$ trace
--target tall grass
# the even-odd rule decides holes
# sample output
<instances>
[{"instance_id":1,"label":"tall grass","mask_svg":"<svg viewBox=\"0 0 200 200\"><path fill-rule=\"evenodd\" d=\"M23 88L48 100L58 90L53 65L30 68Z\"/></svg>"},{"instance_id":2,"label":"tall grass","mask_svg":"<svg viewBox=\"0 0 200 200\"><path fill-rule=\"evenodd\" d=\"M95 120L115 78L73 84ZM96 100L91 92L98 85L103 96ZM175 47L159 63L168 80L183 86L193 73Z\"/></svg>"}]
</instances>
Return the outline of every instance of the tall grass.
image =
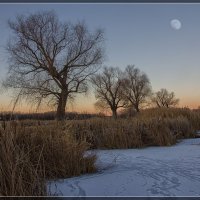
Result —
<instances>
[{"instance_id":1,"label":"tall grass","mask_svg":"<svg viewBox=\"0 0 200 200\"><path fill-rule=\"evenodd\" d=\"M95 119L87 121L88 120L77 122L71 121L68 128L78 141L86 140L89 143L91 143L91 148L109 149L124 148L135 148L148 146L157 145L161 146L174 144L176 142L176 138L171 132L169 128L165 123L161 123L155 120L142 121L134 120L128 120L120 119L116 120L110 119Z\"/></svg>"},{"instance_id":2,"label":"tall grass","mask_svg":"<svg viewBox=\"0 0 200 200\"><path fill-rule=\"evenodd\" d=\"M65 178L82 174L87 173L95 172L96 169L94 164L96 157L93 155L85 157L85 151L89 148L109 149L124 148L139 148L147 146L169 146L175 144L178 139L185 138L194 137L194 131L200 129L200 112L192 111L188 109L150 109L141 112L134 117L126 119L120 119L115 120L107 117L103 118L95 118L84 120L79 120L65 121L61 123L42 121L44 122L30 120L22 121L3 122L0 127L0 196L30 196L47 195L46 182L53 179Z\"/></svg>"},{"instance_id":3,"label":"tall grass","mask_svg":"<svg viewBox=\"0 0 200 200\"><path fill-rule=\"evenodd\" d=\"M200 130L200 111L198 110L195 111L188 108L154 108L150 109L146 109L140 112L136 117L139 119L150 119L154 118L161 119L177 119L178 117L182 117L187 119L194 130Z\"/></svg>"},{"instance_id":4,"label":"tall grass","mask_svg":"<svg viewBox=\"0 0 200 200\"><path fill-rule=\"evenodd\" d=\"M35 126L27 127L20 123L12 122L0 128L0 196L30 196L47 195L46 182L47 181L52 179L65 178L86 173L94 172L96 170L94 164L96 157L94 156L84 156L85 151L89 148L87 142L77 142L60 128L60 126Z\"/></svg>"},{"instance_id":5,"label":"tall grass","mask_svg":"<svg viewBox=\"0 0 200 200\"><path fill-rule=\"evenodd\" d=\"M126 119L120 119L115 120L110 118L97 118L89 120L75 121L71 121L66 124L67 128L75 138L79 141L85 140L91 144L91 148L111 149L118 148L133 148L157 145L160 146L168 146L176 143L178 139L185 138L194 137L194 131L200 129L200 114L186 109L150 109L142 112L138 114L134 117Z\"/></svg>"}]
</instances>

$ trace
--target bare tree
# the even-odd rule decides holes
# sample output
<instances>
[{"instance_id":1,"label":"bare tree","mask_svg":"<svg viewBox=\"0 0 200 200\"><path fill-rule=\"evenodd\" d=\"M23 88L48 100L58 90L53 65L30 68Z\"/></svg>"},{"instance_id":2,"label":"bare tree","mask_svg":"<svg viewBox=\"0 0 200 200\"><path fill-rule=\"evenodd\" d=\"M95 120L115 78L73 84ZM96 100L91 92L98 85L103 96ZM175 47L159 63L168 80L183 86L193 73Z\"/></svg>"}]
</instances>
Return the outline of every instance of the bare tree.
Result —
<instances>
[{"instance_id":1,"label":"bare tree","mask_svg":"<svg viewBox=\"0 0 200 200\"><path fill-rule=\"evenodd\" d=\"M167 108L175 106L179 103L179 99L175 98L175 96L174 92L169 92L165 89L161 89L161 90L155 93L152 98L152 102L156 104L158 108L159 107L167 107Z\"/></svg>"},{"instance_id":2,"label":"bare tree","mask_svg":"<svg viewBox=\"0 0 200 200\"><path fill-rule=\"evenodd\" d=\"M123 92L124 96L124 98L128 100L131 106L138 112L139 112L142 105L144 105L144 103L147 103L147 99L151 94L151 89L150 82L146 74L142 72L137 68L136 69L134 65L128 65L125 70L124 88Z\"/></svg>"},{"instance_id":3,"label":"bare tree","mask_svg":"<svg viewBox=\"0 0 200 200\"><path fill-rule=\"evenodd\" d=\"M18 89L20 96L25 97L29 100L33 100L39 104L45 99L49 102L54 102L57 107L57 119L59 120L64 119L67 100L72 97L77 93L85 93L88 88L88 78L96 72L103 60L103 30L97 30L92 33L88 30L87 26L82 22L75 24L60 22L54 12L50 11L51 12L40 12L26 16L22 15L17 17L15 21L9 22L9 26L14 34L13 38L8 45L8 50L10 57L10 67L7 80L5 80L4 87Z\"/></svg>"},{"instance_id":4,"label":"bare tree","mask_svg":"<svg viewBox=\"0 0 200 200\"><path fill-rule=\"evenodd\" d=\"M98 107L102 107L106 109L111 109L113 118L117 118L117 109L120 108L124 107L126 105L126 101L124 101L122 94L122 85L123 81L122 72L117 68L109 67L111 68L105 67L102 73L97 75L95 75L91 78L91 82L92 82L95 88L95 95L97 100L98 100L95 105Z\"/></svg>"}]
</instances>

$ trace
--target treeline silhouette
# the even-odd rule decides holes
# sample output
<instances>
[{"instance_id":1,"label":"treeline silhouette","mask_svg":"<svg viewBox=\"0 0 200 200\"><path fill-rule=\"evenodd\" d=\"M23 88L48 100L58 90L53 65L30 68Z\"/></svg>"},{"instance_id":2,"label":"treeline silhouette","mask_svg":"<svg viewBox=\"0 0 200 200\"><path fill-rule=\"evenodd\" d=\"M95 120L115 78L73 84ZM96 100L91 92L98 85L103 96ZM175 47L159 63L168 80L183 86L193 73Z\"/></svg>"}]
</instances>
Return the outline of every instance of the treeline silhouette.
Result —
<instances>
[{"instance_id":1,"label":"treeline silhouette","mask_svg":"<svg viewBox=\"0 0 200 200\"><path fill-rule=\"evenodd\" d=\"M3 112L1 113L0 114L0 121L18 120L55 120L56 118L56 112L52 112L36 113L15 113L7 112ZM104 115L100 114L94 114L84 113L70 112L66 112L65 115L65 119L68 120L74 120L74 119L78 120L85 119L89 119L95 117L100 117Z\"/></svg>"}]
</instances>

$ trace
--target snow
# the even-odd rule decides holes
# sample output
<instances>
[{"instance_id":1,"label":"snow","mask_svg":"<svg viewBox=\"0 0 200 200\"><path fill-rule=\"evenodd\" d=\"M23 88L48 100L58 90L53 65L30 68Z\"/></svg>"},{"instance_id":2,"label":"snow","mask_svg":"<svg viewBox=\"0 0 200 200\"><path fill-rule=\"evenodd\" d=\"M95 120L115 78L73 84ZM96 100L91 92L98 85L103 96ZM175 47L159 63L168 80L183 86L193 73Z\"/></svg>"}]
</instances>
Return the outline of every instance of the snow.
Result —
<instances>
[{"instance_id":1,"label":"snow","mask_svg":"<svg viewBox=\"0 0 200 200\"><path fill-rule=\"evenodd\" d=\"M95 150L92 152L96 153L98 158L96 164L98 168L98 172L94 174L89 174L62 180L53 181L48 185L50 195L67 196L199 196L200 192L199 188L200 184L200 138L195 139L186 139L171 147L151 147L140 149L105 150Z\"/></svg>"}]
</instances>

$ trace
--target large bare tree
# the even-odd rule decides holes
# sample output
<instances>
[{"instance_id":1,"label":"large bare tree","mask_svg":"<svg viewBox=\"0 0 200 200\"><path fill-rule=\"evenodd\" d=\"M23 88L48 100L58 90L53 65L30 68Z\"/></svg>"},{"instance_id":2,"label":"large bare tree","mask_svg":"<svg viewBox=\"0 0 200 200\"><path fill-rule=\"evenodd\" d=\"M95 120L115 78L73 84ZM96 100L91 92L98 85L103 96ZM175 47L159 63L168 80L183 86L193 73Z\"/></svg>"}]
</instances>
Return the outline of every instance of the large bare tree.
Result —
<instances>
[{"instance_id":1,"label":"large bare tree","mask_svg":"<svg viewBox=\"0 0 200 200\"><path fill-rule=\"evenodd\" d=\"M8 45L8 50L10 57L10 67L7 80L4 82L4 86L10 88L19 89L19 95L35 101L39 103L44 99L55 102L57 106L57 119L59 120L64 118L66 105L68 99L78 93L85 93L88 88L88 78L95 73L101 64L103 59L103 31L99 29L93 32L89 31L85 23L81 22L74 24L60 22L54 11L40 12L26 16L22 15L17 17L15 21L10 21L9 26L14 34Z\"/></svg>"},{"instance_id":2,"label":"large bare tree","mask_svg":"<svg viewBox=\"0 0 200 200\"><path fill-rule=\"evenodd\" d=\"M152 102L158 106L156 107L167 107L167 108L175 106L179 103L179 99L176 98L174 92L168 92L167 89L161 89L161 90L155 93L152 98Z\"/></svg>"},{"instance_id":3,"label":"large bare tree","mask_svg":"<svg viewBox=\"0 0 200 200\"><path fill-rule=\"evenodd\" d=\"M125 70L124 86L123 95L124 93L124 98L128 100L130 105L138 112L139 112L142 105L144 105L144 103L147 103L147 99L151 94L151 87L150 82L146 74L142 72L137 68L136 69L134 65L128 65Z\"/></svg>"},{"instance_id":4,"label":"large bare tree","mask_svg":"<svg viewBox=\"0 0 200 200\"><path fill-rule=\"evenodd\" d=\"M126 101L124 101L122 93L123 87L122 89L123 79L122 72L118 69L120 68L109 67L104 67L103 72L100 74L95 75L91 78L91 82L93 83L95 90L95 96L97 100L96 104L95 105L99 107L102 107L106 109L111 109L113 118L117 118L117 109L120 108L124 107L126 105Z\"/></svg>"}]
</instances>

